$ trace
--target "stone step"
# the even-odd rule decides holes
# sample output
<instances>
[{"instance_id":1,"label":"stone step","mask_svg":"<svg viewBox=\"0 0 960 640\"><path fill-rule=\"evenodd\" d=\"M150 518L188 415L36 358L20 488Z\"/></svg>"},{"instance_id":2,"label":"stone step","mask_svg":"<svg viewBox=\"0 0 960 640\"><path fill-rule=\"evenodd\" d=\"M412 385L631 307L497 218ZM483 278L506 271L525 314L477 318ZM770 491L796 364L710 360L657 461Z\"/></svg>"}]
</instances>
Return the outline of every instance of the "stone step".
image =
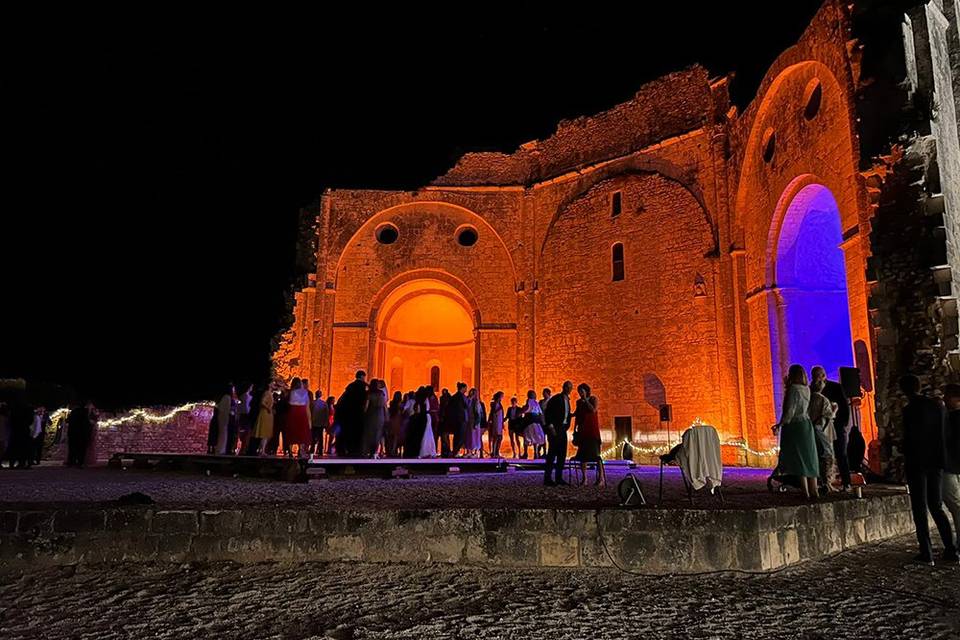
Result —
<instances>
[{"instance_id":1,"label":"stone step","mask_svg":"<svg viewBox=\"0 0 960 640\"><path fill-rule=\"evenodd\" d=\"M936 194L933 194L927 197L924 204L926 215L942 215L945 211L944 195L941 192Z\"/></svg>"},{"instance_id":2,"label":"stone step","mask_svg":"<svg viewBox=\"0 0 960 640\"><path fill-rule=\"evenodd\" d=\"M934 281L938 287L938 292L940 296L949 296L953 293L952 288L952 270L950 265L937 265L930 268Z\"/></svg>"}]
</instances>

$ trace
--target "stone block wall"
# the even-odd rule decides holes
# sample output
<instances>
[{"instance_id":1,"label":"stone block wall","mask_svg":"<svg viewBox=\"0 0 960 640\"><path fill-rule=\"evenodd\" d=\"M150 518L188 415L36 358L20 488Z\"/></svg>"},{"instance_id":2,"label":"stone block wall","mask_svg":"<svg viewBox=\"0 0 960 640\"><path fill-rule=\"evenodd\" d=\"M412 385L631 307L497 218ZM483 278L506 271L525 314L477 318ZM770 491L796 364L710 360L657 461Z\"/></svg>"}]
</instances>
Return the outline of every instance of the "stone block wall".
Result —
<instances>
[{"instance_id":1,"label":"stone block wall","mask_svg":"<svg viewBox=\"0 0 960 640\"><path fill-rule=\"evenodd\" d=\"M791 507L757 510L642 509L638 510L523 510L327 511L259 506L230 509L168 509L149 507L32 510L28 509L0 511L0 568L103 562L144 561L326 562L427 563L514 567L614 567L654 574L690 573L731 569L766 571L824 556L868 542L901 535L913 529L906 495L888 495Z\"/></svg>"}]
</instances>

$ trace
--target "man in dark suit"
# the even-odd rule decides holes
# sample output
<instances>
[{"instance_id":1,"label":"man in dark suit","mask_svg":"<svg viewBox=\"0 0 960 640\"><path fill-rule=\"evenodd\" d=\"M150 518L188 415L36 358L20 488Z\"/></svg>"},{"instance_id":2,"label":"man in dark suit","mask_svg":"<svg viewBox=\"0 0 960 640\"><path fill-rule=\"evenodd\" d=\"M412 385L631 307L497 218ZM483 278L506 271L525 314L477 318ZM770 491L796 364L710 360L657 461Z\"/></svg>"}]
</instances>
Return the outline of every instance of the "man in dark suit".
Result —
<instances>
[{"instance_id":1,"label":"man in dark suit","mask_svg":"<svg viewBox=\"0 0 960 640\"><path fill-rule=\"evenodd\" d=\"M833 445L835 459L844 490L848 490L851 484L850 467L847 453L849 433L850 408L849 401L840 382L828 380L824 368L820 366L814 366L811 370L812 383L822 379L825 384L821 393L831 402L837 405L837 412L834 419L834 428L836 436Z\"/></svg>"},{"instance_id":2,"label":"man in dark suit","mask_svg":"<svg viewBox=\"0 0 960 640\"><path fill-rule=\"evenodd\" d=\"M467 385L462 382L458 382L456 392L451 397L446 406L445 426L453 435L453 445L450 455L456 456L465 443L464 435L468 426L472 426L468 399L466 395Z\"/></svg>"},{"instance_id":3,"label":"man in dark suit","mask_svg":"<svg viewBox=\"0 0 960 640\"><path fill-rule=\"evenodd\" d=\"M68 441L67 454L67 466L82 467L85 463L87 451L89 446L92 427L89 410L84 404L72 409L68 416L67 437Z\"/></svg>"},{"instance_id":4,"label":"man in dark suit","mask_svg":"<svg viewBox=\"0 0 960 640\"><path fill-rule=\"evenodd\" d=\"M545 431L547 438L547 451L545 461L545 471L544 482L545 486L564 485L568 484L561 478L567 454L567 431L569 427L571 414L570 394L574 388L570 380L563 382L561 393L551 396L545 405L544 414ZM551 470L555 470L555 477L551 479Z\"/></svg>"},{"instance_id":5,"label":"man in dark suit","mask_svg":"<svg viewBox=\"0 0 960 640\"><path fill-rule=\"evenodd\" d=\"M20 398L12 404L10 416L11 433L8 457L11 468L25 469L32 466L33 448L33 440L31 432L34 415L33 408Z\"/></svg>"},{"instance_id":6,"label":"man in dark suit","mask_svg":"<svg viewBox=\"0 0 960 640\"><path fill-rule=\"evenodd\" d=\"M941 487L944 459L944 428L946 417L945 408L936 400L920 394L920 381L915 375L905 375L899 380L900 388L909 400L903 411L903 448L906 477L909 489L911 506L920 552L915 559L919 562L934 565L928 522L928 509L935 522L944 546L943 561L953 564L957 563L958 558L948 517L943 509Z\"/></svg>"},{"instance_id":7,"label":"man in dark suit","mask_svg":"<svg viewBox=\"0 0 960 640\"><path fill-rule=\"evenodd\" d=\"M359 456L363 432L364 408L367 397L367 386L364 370L358 370L355 375L355 380L348 384L335 407L335 418L340 426L340 433L337 437L336 442L337 454L342 457L349 456Z\"/></svg>"}]
</instances>

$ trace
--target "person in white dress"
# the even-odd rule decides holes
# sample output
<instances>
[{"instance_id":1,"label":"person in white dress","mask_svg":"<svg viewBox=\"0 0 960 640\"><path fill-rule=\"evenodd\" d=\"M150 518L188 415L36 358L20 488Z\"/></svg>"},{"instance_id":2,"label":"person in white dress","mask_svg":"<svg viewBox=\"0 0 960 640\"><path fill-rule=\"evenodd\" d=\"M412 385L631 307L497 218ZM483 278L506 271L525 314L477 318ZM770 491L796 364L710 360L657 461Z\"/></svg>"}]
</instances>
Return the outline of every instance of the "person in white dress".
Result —
<instances>
[{"instance_id":1,"label":"person in white dress","mask_svg":"<svg viewBox=\"0 0 960 640\"><path fill-rule=\"evenodd\" d=\"M813 425L820 472L819 483L822 489L831 492L836 490L833 486L835 464L833 445L836 436L833 424L837 406L822 394L824 386L824 380L813 380L810 386L810 402L807 409L808 415Z\"/></svg>"},{"instance_id":2,"label":"person in white dress","mask_svg":"<svg viewBox=\"0 0 960 640\"><path fill-rule=\"evenodd\" d=\"M530 390L527 395L527 401L525 406L523 407L522 412L526 425L524 429L524 458L526 455L526 449L527 445L533 445L533 452L534 458L541 458L544 454L544 446L546 442L545 434L542 427L543 423L542 409L534 391Z\"/></svg>"},{"instance_id":3,"label":"person in white dress","mask_svg":"<svg viewBox=\"0 0 960 640\"><path fill-rule=\"evenodd\" d=\"M436 442L433 433L426 393L422 390L417 393L415 406L416 418L424 423L419 453L419 458L431 458L436 457L437 453L436 448Z\"/></svg>"},{"instance_id":4,"label":"person in white dress","mask_svg":"<svg viewBox=\"0 0 960 640\"><path fill-rule=\"evenodd\" d=\"M468 395L468 405L471 418L471 424L468 454L472 457L482 457L483 446L482 439L486 424L487 419L485 406L475 388L471 388Z\"/></svg>"}]
</instances>

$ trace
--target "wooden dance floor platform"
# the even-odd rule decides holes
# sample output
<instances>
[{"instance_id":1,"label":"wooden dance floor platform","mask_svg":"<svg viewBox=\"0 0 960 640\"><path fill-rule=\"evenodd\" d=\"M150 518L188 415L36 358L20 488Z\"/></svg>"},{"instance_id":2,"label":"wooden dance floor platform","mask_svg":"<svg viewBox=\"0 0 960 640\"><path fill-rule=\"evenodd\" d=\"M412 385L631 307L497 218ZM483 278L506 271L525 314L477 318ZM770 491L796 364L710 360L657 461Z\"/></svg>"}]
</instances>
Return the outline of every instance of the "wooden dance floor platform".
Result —
<instances>
[{"instance_id":1,"label":"wooden dance floor platform","mask_svg":"<svg viewBox=\"0 0 960 640\"><path fill-rule=\"evenodd\" d=\"M359 477L404 478L427 475L444 475L464 473L490 473L514 470L536 471L545 469L545 461L540 459L476 458L430 458L414 459L394 458L376 459L327 457L312 459L294 459L271 456L242 456L158 453L129 453L119 452L113 454L109 462L111 468L155 469L275 479L290 482L304 482L332 477ZM635 464L629 461L614 460L605 462L608 467L633 468Z\"/></svg>"}]
</instances>

